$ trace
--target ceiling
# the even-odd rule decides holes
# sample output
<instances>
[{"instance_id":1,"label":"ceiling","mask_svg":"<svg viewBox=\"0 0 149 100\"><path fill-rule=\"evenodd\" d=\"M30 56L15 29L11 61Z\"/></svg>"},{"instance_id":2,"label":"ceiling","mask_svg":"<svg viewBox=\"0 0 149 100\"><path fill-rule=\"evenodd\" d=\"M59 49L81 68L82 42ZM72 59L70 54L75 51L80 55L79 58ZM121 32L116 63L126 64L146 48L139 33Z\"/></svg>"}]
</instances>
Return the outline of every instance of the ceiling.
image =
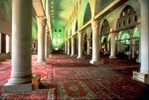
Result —
<instances>
[{"instance_id":1,"label":"ceiling","mask_svg":"<svg viewBox=\"0 0 149 100\"><path fill-rule=\"evenodd\" d=\"M50 14L51 20L51 26L54 27L64 27L67 23L71 13L72 13L72 9L73 9L75 4L77 0L50 0L49 5L50 9L49 7L50 12L49 10Z\"/></svg>"}]
</instances>

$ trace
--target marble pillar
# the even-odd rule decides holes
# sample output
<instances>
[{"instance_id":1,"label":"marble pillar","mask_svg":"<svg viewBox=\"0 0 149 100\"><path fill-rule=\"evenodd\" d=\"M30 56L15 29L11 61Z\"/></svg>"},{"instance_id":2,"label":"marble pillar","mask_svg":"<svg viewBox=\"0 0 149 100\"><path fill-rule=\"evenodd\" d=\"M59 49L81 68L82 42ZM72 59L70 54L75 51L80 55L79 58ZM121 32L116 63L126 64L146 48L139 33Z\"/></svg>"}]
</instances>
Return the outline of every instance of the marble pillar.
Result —
<instances>
[{"instance_id":1,"label":"marble pillar","mask_svg":"<svg viewBox=\"0 0 149 100\"><path fill-rule=\"evenodd\" d=\"M45 57L45 33L46 19L44 16L40 16L42 17L37 17L38 31L38 57L37 64L46 64Z\"/></svg>"},{"instance_id":2,"label":"marble pillar","mask_svg":"<svg viewBox=\"0 0 149 100\"><path fill-rule=\"evenodd\" d=\"M70 55L70 40L68 38L67 43L67 55Z\"/></svg>"},{"instance_id":3,"label":"marble pillar","mask_svg":"<svg viewBox=\"0 0 149 100\"><path fill-rule=\"evenodd\" d=\"M71 56L74 56L75 54L75 44L74 37L71 38L71 44L72 42L71 47Z\"/></svg>"},{"instance_id":4,"label":"marble pillar","mask_svg":"<svg viewBox=\"0 0 149 100\"><path fill-rule=\"evenodd\" d=\"M32 26L32 1L30 0L13 0L12 5L12 63L11 72L11 76L7 83L4 85L3 92L16 91L25 91L32 90L32 86L31 82L32 78L31 59L31 50Z\"/></svg>"},{"instance_id":5,"label":"marble pillar","mask_svg":"<svg viewBox=\"0 0 149 100\"><path fill-rule=\"evenodd\" d=\"M49 31L47 29L45 37L45 56L46 58L49 57Z\"/></svg>"},{"instance_id":6,"label":"marble pillar","mask_svg":"<svg viewBox=\"0 0 149 100\"><path fill-rule=\"evenodd\" d=\"M78 32L78 58L77 56L78 59L83 57L83 55L82 48L83 50L82 45L83 47L82 40L82 32L80 32L82 31Z\"/></svg>"},{"instance_id":7,"label":"marble pillar","mask_svg":"<svg viewBox=\"0 0 149 100\"><path fill-rule=\"evenodd\" d=\"M98 21L94 21L96 20L92 21L92 26L91 24L92 28L92 32L93 30L92 35L92 58L90 62L92 64L99 64L100 63L99 60L99 25Z\"/></svg>"},{"instance_id":8,"label":"marble pillar","mask_svg":"<svg viewBox=\"0 0 149 100\"><path fill-rule=\"evenodd\" d=\"M135 71L133 71L133 79L138 80L136 81L140 81L146 84L149 84L149 51L148 53L149 49L149 35L148 26L149 28L148 23L149 25L148 20L149 22L148 18L149 16L148 11L149 1L147 0L139 0L141 5L141 46L140 44L141 48L141 65L140 70L139 72Z\"/></svg>"},{"instance_id":9,"label":"marble pillar","mask_svg":"<svg viewBox=\"0 0 149 100\"><path fill-rule=\"evenodd\" d=\"M65 44L65 54L67 54L67 42L66 40L64 46Z\"/></svg>"},{"instance_id":10,"label":"marble pillar","mask_svg":"<svg viewBox=\"0 0 149 100\"><path fill-rule=\"evenodd\" d=\"M110 33L111 39L111 44L110 57L108 58L112 59L116 59L116 53L115 55L116 50L115 39L115 33Z\"/></svg>"},{"instance_id":11,"label":"marble pillar","mask_svg":"<svg viewBox=\"0 0 149 100\"><path fill-rule=\"evenodd\" d=\"M87 39L87 55L90 55L90 51L91 41L90 43L91 39Z\"/></svg>"},{"instance_id":12,"label":"marble pillar","mask_svg":"<svg viewBox=\"0 0 149 100\"><path fill-rule=\"evenodd\" d=\"M134 59L135 59L135 39L131 39L132 50L132 54L131 58Z\"/></svg>"}]
</instances>

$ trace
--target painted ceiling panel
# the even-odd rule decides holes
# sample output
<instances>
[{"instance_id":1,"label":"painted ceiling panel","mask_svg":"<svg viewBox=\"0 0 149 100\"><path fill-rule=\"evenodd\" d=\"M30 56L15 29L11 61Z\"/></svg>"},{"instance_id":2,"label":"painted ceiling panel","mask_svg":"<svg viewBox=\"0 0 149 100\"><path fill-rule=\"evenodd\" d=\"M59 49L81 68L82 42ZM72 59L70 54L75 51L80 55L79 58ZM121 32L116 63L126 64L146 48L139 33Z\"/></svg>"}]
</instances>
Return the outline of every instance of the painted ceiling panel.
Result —
<instances>
[{"instance_id":1,"label":"painted ceiling panel","mask_svg":"<svg viewBox=\"0 0 149 100\"><path fill-rule=\"evenodd\" d=\"M73 6L71 6L75 4L77 0L51 0L50 3L50 13L51 17L52 27L54 26L63 27L66 25L69 18L69 16L72 12Z\"/></svg>"}]
</instances>

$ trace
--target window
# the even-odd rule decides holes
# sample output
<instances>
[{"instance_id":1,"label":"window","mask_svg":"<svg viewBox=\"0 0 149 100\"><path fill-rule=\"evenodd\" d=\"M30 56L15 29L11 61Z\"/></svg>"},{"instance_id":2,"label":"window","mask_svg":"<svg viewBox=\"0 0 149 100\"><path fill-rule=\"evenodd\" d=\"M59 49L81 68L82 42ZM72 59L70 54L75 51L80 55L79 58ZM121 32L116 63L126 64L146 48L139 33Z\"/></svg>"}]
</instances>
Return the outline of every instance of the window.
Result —
<instances>
[{"instance_id":1,"label":"window","mask_svg":"<svg viewBox=\"0 0 149 100\"><path fill-rule=\"evenodd\" d=\"M133 24L135 25L136 24L135 21L136 23L138 19L137 18L136 12L134 10L131 6L127 5L120 14L117 24L117 28L120 29L130 24L134 25ZM121 22L121 26L120 24Z\"/></svg>"},{"instance_id":2,"label":"window","mask_svg":"<svg viewBox=\"0 0 149 100\"><path fill-rule=\"evenodd\" d=\"M59 29L59 32L61 32L61 29Z\"/></svg>"},{"instance_id":3,"label":"window","mask_svg":"<svg viewBox=\"0 0 149 100\"><path fill-rule=\"evenodd\" d=\"M134 22L137 22L137 15L135 15L134 18Z\"/></svg>"},{"instance_id":4,"label":"window","mask_svg":"<svg viewBox=\"0 0 149 100\"><path fill-rule=\"evenodd\" d=\"M54 32L57 32L57 29L54 29Z\"/></svg>"}]
</instances>

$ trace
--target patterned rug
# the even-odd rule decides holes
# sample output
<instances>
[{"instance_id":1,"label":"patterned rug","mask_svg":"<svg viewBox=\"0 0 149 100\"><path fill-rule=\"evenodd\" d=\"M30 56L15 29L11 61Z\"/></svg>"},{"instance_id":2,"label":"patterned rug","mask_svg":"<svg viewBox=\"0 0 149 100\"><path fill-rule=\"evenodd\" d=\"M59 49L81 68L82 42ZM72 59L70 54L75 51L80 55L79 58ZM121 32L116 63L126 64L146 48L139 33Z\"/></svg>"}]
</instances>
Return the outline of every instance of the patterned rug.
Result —
<instances>
[{"instance_id":1,"label":"patterned rug","mask_svg":"<svg viewBox=\"0 0 149 100\"><path fill-rule=\"evenodd\" d=\"M82 59L76 59L73 57L68 56L64 55L57 55L51 54L50 58L46 59L47 63L47 65L37 65L35 64L37 60L37 56L35 54L32 58L32 70L33 74L40 74L41 76L42 81L42 85L40 85L41 90L40 88L38 91L33 91L17 93L3 93L2 90L3 86L7 81L10 77L11 65L11 61L7 62L4 62L0 63L0 76L4 76L0 78L0 99L9 100L13 100L11 99L18 100L51 100L78 100L82 99L82 100L86 99L90 100L109 99L126 99L124 100L133 99L138 99L142 100L142 98L149 98L149 88L146 89L148 86L141 83L135 81L131 79L133 70L137 70L139 69L138 65L133 65L131 64L127 66L125 66L119 62L118 61L118 65L112 64L113 65L107 64L108 65L102 64L96 66L89 64L89 59L84 58Z\"/></svg>"},{"instance_id":2,"label":"patterned rug","mask_svg":"<svg viewBox=\"0 0 149 100\"><path fill-rule=\"evenodd\" d=\"M24 92L18 93L4 93L1 97L2 99L9 100L46 100L48 95L47 96L48 92L47 90L42 91L44 90L40 91L41 90L37 91L32 91L25 93L27 92L22 93Z\"/></svg>"}]
</instances>

